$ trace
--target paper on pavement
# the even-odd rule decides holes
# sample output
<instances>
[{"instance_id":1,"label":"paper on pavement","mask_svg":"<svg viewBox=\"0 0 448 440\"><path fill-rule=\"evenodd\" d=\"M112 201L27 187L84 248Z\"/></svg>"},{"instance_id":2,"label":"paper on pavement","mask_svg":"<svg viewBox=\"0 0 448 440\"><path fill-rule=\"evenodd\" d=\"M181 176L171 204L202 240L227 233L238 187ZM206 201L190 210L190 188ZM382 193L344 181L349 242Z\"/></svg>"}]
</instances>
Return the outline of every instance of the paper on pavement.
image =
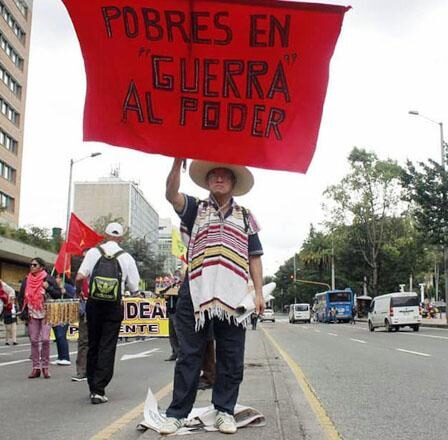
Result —
<instances>
[{"instance_id":1,"label":"paper on pavement","mask_svg":"<svg viewBox=\"0 0 448 440\"><path fill-rule=\"evenodd\" d=\"M216 415L216 411L212 405L207 407L194 408L188 416L184 427L180 428L175 435L180 435L191 434L200 431L218 431L214 426ZM144 408L144 419L137 427L138 430L143 431L150 429L160 433L160 428L166 417L160 411L155 397L149 386ZM255 427L265 426L266 422L263 414L253 408L237 404L234 411L234 415L237 427L240 428L248 426Z\"/></svg>"}]
</instances>

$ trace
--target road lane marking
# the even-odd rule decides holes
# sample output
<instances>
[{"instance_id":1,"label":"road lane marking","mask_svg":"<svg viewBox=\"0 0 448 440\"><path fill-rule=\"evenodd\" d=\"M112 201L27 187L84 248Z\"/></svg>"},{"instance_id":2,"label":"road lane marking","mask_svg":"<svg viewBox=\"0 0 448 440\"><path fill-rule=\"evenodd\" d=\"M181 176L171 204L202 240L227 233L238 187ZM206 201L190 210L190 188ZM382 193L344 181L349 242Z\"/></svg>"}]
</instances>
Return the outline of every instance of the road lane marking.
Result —
<instances>
[{"instance_id":1,"label":"road lane marking","mask_svg":"<svg viewBox=\"0 0 448 440\"><path fill-rule=\"evenodd\" d=\"M417 335L413 333L407 332L400 332L400 334L404 335L408 335L422 337L438 339L448 340L448 337L443 336L431 335L425 335L419 334Z\"/></svg>"},{"instance_id":2,"label":"road lane marking","mask_svg":"<svg viewBox=\"0 0 448 440\"><path fill-rule=\"evenodd\" d=\"M132 359L138 359L150 357L152 353L159 351L159 348L156 348L142 352L134 354L124 354L120 359L120 361L123 361Z\"/></svg>"},{"instance_id":3,"label":"road lane marking","mask_svg":"<svg viewBox=\"0 0 448 440\"><path fill-rule=\"evenodd\" d=\"M32 360L28 358L27 359L23 359L12 361L11 361L0 363L0 367L5 366L18 364L22 363L29 362ZM121 347L138 343L150 341L154 339L155 338L150 338L143 341L135 341L123 343L119 343L118 342L117 347ZM57 358L57 354L50 356L50 359ZM77 351L73 351L69 352L70 355L75 354L77 354Z\"/></svg>"},{"instance_id":4,"label":"road lane marking","mask_svg":"<svg viewBox=\"0 0 448 440\"><path fill-rule=\"evenodd\" d=\"M326 334L333 336L338 336L338 335L334 333L330 333L330 332Z\"/></svg>"},{"instance_id":5,"label":"road lane marking","mask_svg":"<svg viewBox=\"0 0 448 440\"><path fill-rule=\"evenodd\" d=\"M349 339L352 340L352 341L364 344L368 343L367 342L363 340L352 338Z\"/></svg>"},{"instance_id":6,"label":"road lane marking","mask_svg":"<svg viewBox=\"0 0 448 440\"><path fill-rule=\"evenodd\" d=\"M133 409L105 428L90 438L90 440L106 440L110 439L113 435L122 429L136 418L140 416L143 417L143 414L145 402L143 402L137 406ZM154 396L158 402L172 392L173 388L173 382L171 382L158 391Z\"/></svg>"},{"instance_id":7,"label":"road lane marking","mask_svg":"<svg viewBox=\"0 0 448 440\"><path fill-rule=\"evenodd\" d=\"M402 352L413 354L425 357L431 357L431 355L429 354L418 352L407 350L398 348L395 350Z\"/></svg>"},{"instance_id":8,"label":"road lane marking","mask_svg":"<svg viewBox=\"0 0 448 440\"><path fill-rule=\"evenodd\" d=\"M10 349L15 347L17 348L28 346L32 345L29 343L19 343L15 346L14 345L8 346L2 346L1 345L0 350L10 350Z\"/></svg>"},{"instance_id":9,"label":"road lane marking","mask_svg":"<svg viewBox=\"0 0 448 440\"><path fill-rule=\"evenodd\" d=\"M342 440L342 438L339 434L333 422L327 414L311 384L308 381L303 371L297 362L292 359L287 352L283 350L273 337L268 332L266 329L262 329L263 332L280 354L291 369L295 377L318 421L325 432L328 440Z\"/></svg>"},{"instance_id":10,"label":"road lane marking","mask_svg":"<svg viewBox=\"0 0 448 440\"><path fill-rule=\"evenodd\" d=\"M32 360L28 358L27 359L23 359L12 361L0 363L0 367L3 366L13 365L22 363L29 362ZM58 356L56 353L56 355L52 355L51 354L50 359L59 357ZM70 355L75 354L77 354L77 351L76 351L69 352Z\"/></svg>"},{"instance_id":11,"label":"road lane marking","mask_svg":"<svg viewBox=\"0 0 448 440\"><path fill-rule=\"evenodd\" d=\"M7 356L20 353L24 353L25 352L30 353L30 349L26 349L24 350L16 350L5 353L0 353L0 356Z\"/></svg>"}]
</instances>

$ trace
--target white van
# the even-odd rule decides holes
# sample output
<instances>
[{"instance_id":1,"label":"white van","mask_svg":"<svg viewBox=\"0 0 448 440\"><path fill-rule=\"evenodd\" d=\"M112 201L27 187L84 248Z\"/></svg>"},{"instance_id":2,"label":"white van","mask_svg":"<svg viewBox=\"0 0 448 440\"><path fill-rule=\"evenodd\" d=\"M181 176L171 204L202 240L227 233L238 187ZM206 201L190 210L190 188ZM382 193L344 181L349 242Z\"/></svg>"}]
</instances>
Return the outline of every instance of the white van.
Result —
<instances>
[{"instance_id":1,"label":"white van","mask_svg":"<svg viewBox=\"0 0 448 440\"><path fill-rule=\"evenodd\" d=\"M289 310L289 321L290 323L294 323L297 321L302 321L310 323L311 321L311 314L310 305L306 303L301 303L299 304L291 304Z\"/></svg>"},{"instance_id":2,"label":"white van","mask_svg":"<svg viewBox=\"0 0 448 440\"><path fill-rule=\"evenodd\" d=\"M389 294L378 296L373 299L370 305L368 316L368 324L369 330L373 332L376 327L385 327L388 332L393 330L398 331L400 327L410 326L414 331L418 331L422 320L419 304L419 296L413 292L398 292Z\"/></svg>"}]
</instances>

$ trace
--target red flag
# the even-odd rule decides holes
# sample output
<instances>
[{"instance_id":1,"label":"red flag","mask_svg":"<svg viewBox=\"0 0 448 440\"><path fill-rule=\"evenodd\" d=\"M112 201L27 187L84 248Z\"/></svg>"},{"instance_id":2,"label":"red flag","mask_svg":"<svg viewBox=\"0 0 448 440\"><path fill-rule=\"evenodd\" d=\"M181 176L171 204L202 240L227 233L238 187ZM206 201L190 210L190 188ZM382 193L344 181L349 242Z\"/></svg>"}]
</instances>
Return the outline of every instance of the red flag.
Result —
<instances>
[{"instance_id":1,"label":"red flag","mask_svg":"<svg viewBox=\"0 0 448 440\"><path fill-rule=\"evenodd\" d=\"M61 247L55 262L54 265L55 270L59 274L64 274L64 273L68 276L70 276L71 268L71 257L70 253L67 252L67 244L68 243L64 242Z\"/></svg>"},{"instance_id":2,"label":"red flag","mask_svg":"<svg viewBox=\"0 0 448 440\"><path fill-rule=\"evenodd\" d=\"M95 246L103 240L104 236L99 234L84 223L73 213L72 213L70 218L68 235L66 240L67 246L66 248L67 252L73 255L82 255L84 250Z\"/></svg>"},{"instance_id":3,"label":"red flag","mask_svg":"<svg viewBox=\"0 0 448 440\"><path fill-rule=\"evenodd\" d=\"M341 29L344 13L350 8L341 6L270 0L154 0L114 1L113 6L106 0L63 0L74 24L82 50L87 77L87 90L84 114L84 140L105 142L111 144L164 155L247 165L263 168L306 172L315 151L329 75L329 64Z\"/></svg>"}]
</instances>

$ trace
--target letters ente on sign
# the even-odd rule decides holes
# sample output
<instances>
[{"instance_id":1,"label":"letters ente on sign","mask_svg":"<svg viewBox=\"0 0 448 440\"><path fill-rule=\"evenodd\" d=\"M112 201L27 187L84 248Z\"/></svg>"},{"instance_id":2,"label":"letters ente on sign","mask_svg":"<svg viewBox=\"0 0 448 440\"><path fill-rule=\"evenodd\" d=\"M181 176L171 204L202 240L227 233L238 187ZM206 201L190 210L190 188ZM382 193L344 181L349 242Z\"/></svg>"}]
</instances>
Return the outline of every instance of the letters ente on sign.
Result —
<instances>
[{"instance_id":1,"label":"letters ente on sign","mask_svg":"<svg viewBox=\"0 0 448 440\"><path fill-rule=\"evenodd\" d=\"M196 0L146 1L64 0L79 38L87 75L87 88L84 118L84 139L133 148L152 153L303 172L307 169L315 150L327 86L329 65L347 7L268 0Z\"/></svg>"}]
</instances>

